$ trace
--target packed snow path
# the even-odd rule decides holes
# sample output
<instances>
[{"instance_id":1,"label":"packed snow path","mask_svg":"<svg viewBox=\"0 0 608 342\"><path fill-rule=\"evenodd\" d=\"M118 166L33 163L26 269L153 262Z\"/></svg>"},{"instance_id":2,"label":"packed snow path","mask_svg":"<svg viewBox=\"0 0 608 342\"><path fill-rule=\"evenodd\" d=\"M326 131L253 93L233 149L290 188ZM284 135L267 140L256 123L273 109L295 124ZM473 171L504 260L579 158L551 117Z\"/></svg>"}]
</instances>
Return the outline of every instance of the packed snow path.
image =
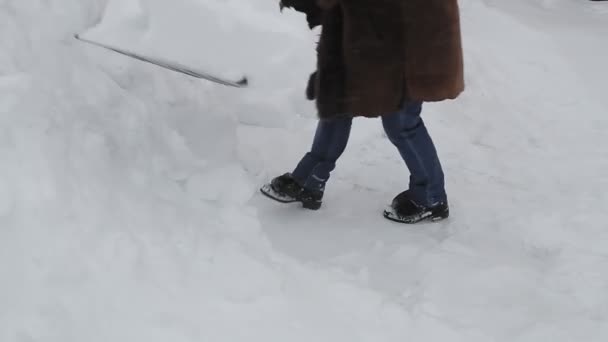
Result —
<instances>
[{"instance_id":1,"label":"packed snow path","mask_svg":"<svg viewBox=\"0 0 608 342\"><path fill-rule=\"evenodd\" d=\"M446 222L408 227L383 220L380 210L407 184L407 170L383 134L379 120L356 120L350 144L327 190L324 207L318 213L276 204L258 195L257 188L271 177L291 169L309 146L316 122L313 104L303 99L305 81L314 67L315 32L308 32L301 15L287 11L280 15L276 0L26 0L0 0L0 342L75 342L140 341L151 342L332 341L600 342L608 340L608 140L608 64L608 3L573 0L461 0L468 91L457 101L426 105L424 117L435 140L445 168L453 216ZM251 79L250 89L231 89L196 80L78 42L72 36L76 33L232 75L247 72Z\"/></svg>"}]
</instances>

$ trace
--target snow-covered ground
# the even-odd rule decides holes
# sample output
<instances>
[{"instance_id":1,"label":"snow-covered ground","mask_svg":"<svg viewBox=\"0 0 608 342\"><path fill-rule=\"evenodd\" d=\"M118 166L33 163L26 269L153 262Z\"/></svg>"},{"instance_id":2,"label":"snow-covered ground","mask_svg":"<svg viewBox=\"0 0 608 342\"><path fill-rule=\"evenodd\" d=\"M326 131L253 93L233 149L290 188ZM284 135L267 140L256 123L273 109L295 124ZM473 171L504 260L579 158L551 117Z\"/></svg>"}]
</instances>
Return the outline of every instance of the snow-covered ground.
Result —
<instances>
[{"instance_id":1,"label":"snow-covered ground","mask_svg":"<svg viewBox=\"0 0 608 342\"><path fill-rule=\"evenodd\" d=\"M379 212L405 185L409 174L383 134L378 120L357 119L349 146L327 190L324 208L317 213L273 203L257 194L258 186L271 177L290 170L309 146L316 122L313 104L303 99L305 80L314 67L314 48L318 33L308 31L301 15L288 11L279 14L277 0L0 0L0 341L14 342L204 342L278 341L563 342L608 340L608 49L608 3L574 0L461 0L468 90L458 101L427 105L424 115L436 141L446 171L453 217L447 222L408 227L383 220ZM231 77L245 71L252 81L249 89L233 89L190 78L76 41L72 34L79 32L98 40L214 70Z\"/></svg>"}]
</instances>

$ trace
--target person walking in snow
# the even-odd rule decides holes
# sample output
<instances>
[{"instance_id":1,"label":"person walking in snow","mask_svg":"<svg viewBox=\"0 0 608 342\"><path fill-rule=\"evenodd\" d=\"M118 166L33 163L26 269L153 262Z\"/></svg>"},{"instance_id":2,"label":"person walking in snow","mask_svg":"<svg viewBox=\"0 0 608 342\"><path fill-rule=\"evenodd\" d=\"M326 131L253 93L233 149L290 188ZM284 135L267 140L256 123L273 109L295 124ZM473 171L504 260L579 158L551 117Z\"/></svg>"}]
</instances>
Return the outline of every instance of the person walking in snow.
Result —
<instances>
[{"instance_id":1,"label":"person walking in snow","mask_svg":"<svg viewBox=\"0 0 608 342\"><path fill-rule=\"evenodd\" d=\"M318 48L317 71L311 75L307 90L308 98L316 100L319 119L311 150L302 159L293 171L275 178L260 189L266 196L284 203L301 202L306 209L320 209L326 184L348 142L353 117L380 117L387 136L396 147L410 172L409 187L394 198L391 205L384 213L385 218L405 223L415 223L426 220L441 220L450 216L444 181L444 174L433 142L421 118L423 103L455 99L464 90L463 63L458 0L281 0L280 6L294 9L306 14L310 27L323 26Z\"/></svg>"}]
</instances>

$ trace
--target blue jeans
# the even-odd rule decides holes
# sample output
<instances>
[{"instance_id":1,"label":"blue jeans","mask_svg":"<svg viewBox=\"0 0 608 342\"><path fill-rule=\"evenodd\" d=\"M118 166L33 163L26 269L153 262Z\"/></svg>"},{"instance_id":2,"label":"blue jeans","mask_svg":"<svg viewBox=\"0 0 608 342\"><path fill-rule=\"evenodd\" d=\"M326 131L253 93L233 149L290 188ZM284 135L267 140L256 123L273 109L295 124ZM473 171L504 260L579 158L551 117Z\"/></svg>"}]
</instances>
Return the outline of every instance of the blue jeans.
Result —
<instances>
[{"instance_id":1,"label":"blue jeans","mask_svg":"<svg viewBox=\"0 0 608 342\"><path fill-rule=\"evenodd\" d=\"M410 172L409 190L413 200L422 205L429 206L447 200L445 189L443 171L433 142L420 115L422 111L422 102L408 102L400 111L382 116L383 127L389 139L397 148ZM352 124L352 118L340 118L329 120L320 120L318 124L311 150L303 158L292 173L296 181L306 188L313 190L324 190L331 173L336 168L336 162L344 151L348 142Z\"/></svg>"}]
</instances>

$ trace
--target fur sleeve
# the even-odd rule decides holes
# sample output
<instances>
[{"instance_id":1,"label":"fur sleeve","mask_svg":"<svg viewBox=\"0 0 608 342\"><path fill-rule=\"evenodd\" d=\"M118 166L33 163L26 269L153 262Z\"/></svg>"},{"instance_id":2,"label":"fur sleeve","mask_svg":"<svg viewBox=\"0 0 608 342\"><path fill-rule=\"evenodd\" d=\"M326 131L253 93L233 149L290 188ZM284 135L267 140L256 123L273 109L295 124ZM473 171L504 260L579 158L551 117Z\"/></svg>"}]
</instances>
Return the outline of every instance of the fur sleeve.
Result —
<instances>
[{"instance_id":1,"label":"fur sleeve","mask_svg":"<svg viewBox=\"0 0 608 342\"><path fill-rule=\"evenodd\" d=\"M317 0L317 3L320 8L324 10L327 10L332 8L338 4L339 0Z\"/></svg>"}]
</instances>

